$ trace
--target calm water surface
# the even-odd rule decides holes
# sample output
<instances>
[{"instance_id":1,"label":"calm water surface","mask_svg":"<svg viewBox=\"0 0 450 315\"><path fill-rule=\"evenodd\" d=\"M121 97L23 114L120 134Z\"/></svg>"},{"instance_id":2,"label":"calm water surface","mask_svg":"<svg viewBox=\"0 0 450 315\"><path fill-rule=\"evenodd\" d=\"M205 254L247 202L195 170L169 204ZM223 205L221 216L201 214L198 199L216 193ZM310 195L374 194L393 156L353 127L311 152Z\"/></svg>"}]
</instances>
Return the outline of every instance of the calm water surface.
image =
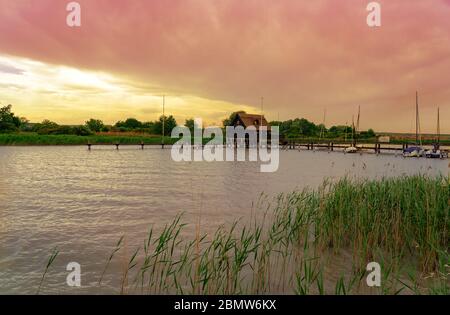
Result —
<instances>
[{"instance_id":1,"label":"calm water surface","mask_svg":"<svg viewBox=\"0 0 450 315\"><path fill-rule=\"evenodd\" d=\"M61 251L45 280L41 293L116 293L118 286L117 272L123 269L120 261L114 262L106 275L101 289L97 287L97 282L109 255L120 236L125 235L126 245L130 253L143 242L150 226L160 229L178 214L184 212L183 220L188 224L182 237L193 239L195 232L195 226L200 219L201 233L212 233L219 225L228 224L239 218L247 218L255 211L264 211L254 206L263 192L270 197L282 192L287 192L308 187L315 188L326 178L335 179L345 176L372 178L420 173L434 175L447 174L448 160L408 159L391 155L346 155L338 152L284 151L280 152L280 167L276 173L260 173L258 162L172 162L169 150L150 148L143 151L135 147L125 147L118 151L108 147L96 147L90 152L84 147L0 147L0 294L36 293L48 257L55 246ZM73 260L82 265L82 288L70 288L65 283L67 272L64 267Z\"/></svg>"}]
</instances>

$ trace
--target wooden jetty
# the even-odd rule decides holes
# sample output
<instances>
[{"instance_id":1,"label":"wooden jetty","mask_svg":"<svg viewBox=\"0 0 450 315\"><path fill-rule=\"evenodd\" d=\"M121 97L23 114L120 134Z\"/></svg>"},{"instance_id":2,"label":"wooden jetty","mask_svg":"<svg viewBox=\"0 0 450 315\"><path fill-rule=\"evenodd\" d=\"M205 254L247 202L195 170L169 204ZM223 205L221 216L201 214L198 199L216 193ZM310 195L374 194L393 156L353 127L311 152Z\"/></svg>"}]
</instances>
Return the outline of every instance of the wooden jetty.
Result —
<instances>
[{"instance_id":1,"label":"wooden jetty","mask_svg":"<svg viewBox=\"0 0 450 315\"><path fill-rule=\"evenodd\" d=\"M95 144L95 145L96 146L111 146L115 147L116 150L119 150L119 147L125 146L128 147L135 146L140 147L141 150L144 150L144 147L147 146L153 146L151 147L160 146L163 150L164 148L164 143L158 144L145 144L142 140L139 144L121 143L117 142L108 144L106 143L101 143ZM94 145L91 143L89 142L86 144L89 151L91 151L91 150Z\"/></svg>"},{"instance_id":2,"label":"wooden jetty","mask_svg":"<svg viewBox=\"0 0 450 315\"><path fill-rule=\"evenodd\" d=\"M280 149L291 150L295 150L304 149L309 150L324 149L329 151L333 151L336 149L340 149L344 150L350 146L354 146L354 142L327 142L321 141L313 142L315 141L295 140L289 140L280 145ZM382 152L391 152L393 153L402 152L410 146L415 145L407 143L401 144L395 144L375 142L376 143L361 143L356 145L357 151L372 152L378 154Z\"/></svg>"},{"instance_id":3,"label":"wooden jetty","mask_svg":"<svg viewBox=\"0 0 450 315\"><path fill-rule=\"evenodd\" d=\"M347 148L355 144L352 142L339 142L331 141L327 142L323 141L307 141L304 139L298 139L294 140L283 141L279 146L279 149L284 150L307 150L311 151L318 150L325 150L330 152L338 150L342 152ZM410 146L415 144L394 144L377 142L375 143L360 143L356 145L356 147L360 153L368 153L372 152L376 154L385 153L401 153ZM130 147L134 146L144 151L145 146L154 147L159 147L162 149L168 147L164 144L146 144L142 141L138 144L128 144L126 143L122 144L117 142L108 144L95 144L95 146L112 146L117 150L123 146ZM89 152L94 144L89 142L86 144ZM441 148L447 152L450 150L450 147L443 147ZM197 145L192 145L193 149L197 148ZM267 147L271 147L270 142ZM204 143L201 147L205 147ZM228 145L224 144L224 148ZM238 147L235 143L235 147Z\"/></svg>"}]
</instances>

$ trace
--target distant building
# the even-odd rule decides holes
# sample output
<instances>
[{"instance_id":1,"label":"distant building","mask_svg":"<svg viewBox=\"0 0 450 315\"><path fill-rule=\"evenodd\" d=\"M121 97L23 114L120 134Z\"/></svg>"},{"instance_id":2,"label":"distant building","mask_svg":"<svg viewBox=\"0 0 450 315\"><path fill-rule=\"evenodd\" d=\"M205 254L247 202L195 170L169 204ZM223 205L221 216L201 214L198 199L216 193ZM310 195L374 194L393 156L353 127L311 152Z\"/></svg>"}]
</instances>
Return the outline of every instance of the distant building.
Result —
<instances>
[{"instance_id":1,"label":"distant building","mask_svg":"<svg viewBox=\"0 0 450 315\"><path fill-rule=\"evenodd\" d=\"M241 113L237 113L234 119L231 123L232 126L242 126L246 128L250 126L255 126L257 130L259 130L259 126L269 126L267 120L265 119L264 115L252 114ZM261 121L262 119L262 123L261 125ZM269 127L267 128L270 129Z\"/></svg>"},{"instance_id":2,"label":"distant building","mask_svg":"<svg viewBox=\"0 0 450 315\"><path fill-rule=\"evenodd\" d=\"M267 136L270 140L270 127L264 115L256 114L249 114L238 112L235 116L233 122L232 120L231 125L235 127L242 126L244 129L253 125L258 132L261 125L267 127ZM235 144L243 143L244 139L238 139L235 135ZM245 145L248 147L249 143L249 138L247 134L245 137ZM257 139L257 143L259 143L259 133L256 134Z\"/></svg>"},{"instance_id":3,"label":"distant building","mask_svg":"<svg viewBox=\"0 0 450 315\"><path fill-rule=\"evenodd\" d=\"M388 136L379 136L378 138L378 142L383 143L389 143L390 141L390 137Z\"/></svg>"}]
</instances>

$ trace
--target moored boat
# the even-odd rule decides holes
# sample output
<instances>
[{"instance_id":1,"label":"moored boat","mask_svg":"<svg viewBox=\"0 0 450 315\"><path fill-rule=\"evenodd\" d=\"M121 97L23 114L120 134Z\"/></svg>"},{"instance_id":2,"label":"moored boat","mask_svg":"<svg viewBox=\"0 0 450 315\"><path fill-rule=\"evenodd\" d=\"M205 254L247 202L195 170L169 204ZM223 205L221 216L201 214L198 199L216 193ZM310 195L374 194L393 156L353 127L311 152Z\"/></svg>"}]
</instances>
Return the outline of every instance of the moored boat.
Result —
<instances>
[{"instance_id":1,"label":"moored boat","mask_svg":"<svg viewBox=\"0 0 450 315\"><path fill-rule=\"evenodd\" d=\"M425 152L426 159L427 158L442 158L443 156L441 150L436 150L432 149Z\"/></svg>"},{"instance_id":2,"label":"moored boat","mask_svg":"<svg viewBox=\"0 0 450 315\"><path fill-rule=\"evenodd\" d=\"M440 150L440 115L439 108L438 106L437 113L437 141L438 142L433 145L433 149L427 150L424 155L428 158L444 158L448 157L448 153L444 150Z\"/></svg>"},{"instance_id":3,"label":"moored boat","mask_svg":"<svg viewBox=\"0 0 450 315\"><path fill-rule=\"evenodd\" d=\"M418 92L416 92L416 137L415 146L408 147L403 150L403 156L406 157L420 157L424 156L425 151L421 148L422 143L420 131L419 107L418 94Z\"/></svg>"},{"instance_id":4,"label":"moored boat","mask_svg":"<svg viewBox=\"0 0 450 315\"><path fill-rule=\"evenodd\" d=\"M406 157L419 157L423 156L424 151L421 147L415 146L407 148L404 150L403 151L403 156Z\"/></svg>"},{"instance_id":5,"label":"moored boat","mask_svg":"<svg viewBox=\"0 0 450 315\"><path fill-rule=\"evenodd\" d=\"M357 153L358 149L354 146L351 146L344 149L345 154L346 153Z\"/></svg>"},{"instance_id":6,"label":"moored boat","mask_svg":"<svg viewBox=\"0 0 450 315\"><path fill-rule=\"evenodd\" d=\"M441 150L439 144L435 144L433 148L434 149L427 150L425 153L425 157L428 158L447 158L449 153L444 150Z\"/></svg>"}]
</instances>

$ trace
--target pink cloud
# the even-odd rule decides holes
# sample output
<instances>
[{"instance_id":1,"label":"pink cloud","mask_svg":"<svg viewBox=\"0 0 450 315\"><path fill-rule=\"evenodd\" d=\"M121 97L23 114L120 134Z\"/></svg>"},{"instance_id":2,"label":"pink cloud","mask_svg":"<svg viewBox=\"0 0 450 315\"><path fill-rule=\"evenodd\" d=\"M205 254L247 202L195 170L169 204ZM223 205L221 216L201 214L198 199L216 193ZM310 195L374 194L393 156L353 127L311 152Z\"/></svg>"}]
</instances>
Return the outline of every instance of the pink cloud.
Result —
<instances>
[{"instance_id":1,"label":"pink cloud","mask_svg":"<svg viewBox=\"0 0 450 315\"><path fill-rule=\"evenodd\" d=\"M335 1L331 0L302 1L296 0L246 0L182 0L160 1L78 0L82 7L82 27L76 30L65 25L67 2L58 0L16 1L0 0L0 53L26 57L42 61L82 68L104 70L198 96L238 103L257 104L260 94L265 96L268 111L279 112L282 118L301 116L320 121L324 106L335 123L348 121L357 105L361 105L364 115L375 119L363 121L363 125L372 126L378 129L399 129L408 131L410 126L409 117L399 122L398 115L413 112L414 90L420 89L424 111L430 114L429 125L424 121L424 128L432 129L434 121L431 117L435 105L442 106L443 126L450 124L450 0L436 0L432 3L406 0L380 1L382 8L382 27L373 30L366 25L366 0Z\"/></svg>"}]
</instances>

